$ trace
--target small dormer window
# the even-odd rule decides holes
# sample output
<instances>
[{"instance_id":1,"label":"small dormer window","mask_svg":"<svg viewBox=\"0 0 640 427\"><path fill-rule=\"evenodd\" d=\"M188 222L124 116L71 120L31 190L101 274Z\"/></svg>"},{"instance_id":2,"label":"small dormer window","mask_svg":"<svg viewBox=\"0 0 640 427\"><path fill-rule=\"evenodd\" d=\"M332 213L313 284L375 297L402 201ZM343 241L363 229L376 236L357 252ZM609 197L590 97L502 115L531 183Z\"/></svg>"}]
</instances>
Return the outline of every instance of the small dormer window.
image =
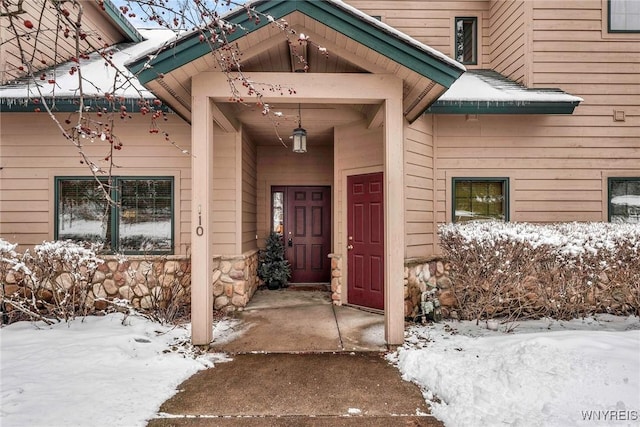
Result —
<instances>
[{"instance_id":1,"label":"small dormer window","mask_svg":"<svg viewBox=\"0 0 640 427\"><path fill-rule=\"evenodd\" d=\"M478 63L477 52L477 17L455 17L455 57L457 61L463 64L467 64L474 65Z\"/></svg>"}]
</instances>

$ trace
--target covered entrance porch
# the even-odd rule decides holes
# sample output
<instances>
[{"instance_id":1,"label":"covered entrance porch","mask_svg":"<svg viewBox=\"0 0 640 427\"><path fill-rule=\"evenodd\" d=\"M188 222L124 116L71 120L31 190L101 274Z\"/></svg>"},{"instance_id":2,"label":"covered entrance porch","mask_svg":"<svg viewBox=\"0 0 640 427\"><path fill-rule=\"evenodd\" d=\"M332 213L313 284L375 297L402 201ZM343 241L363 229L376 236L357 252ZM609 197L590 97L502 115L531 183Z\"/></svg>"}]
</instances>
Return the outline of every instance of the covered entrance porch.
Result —
<instances>
[{"instance_id":1,"label":"covered entrance porch","mask_svg":"<svg viewBox=\"0 0 640 427\"><path fill-rule=\"evenodd\" d=\"M245 266L255 264L256 252L269 232L278 228L278 220L274 213L274 196L280 192L287 195L283 237L294 267L294 280L299 282L332 280L334 303L351 303L349 277L363 283L361 272L369 271L364 289L372 288L367 284L374 281L381 300L375 308L385 309L385 342L392 344L402 343L404 327L404 299L402 281L404 266L404 213L402 81L393 75L349 74L317 74L253 73L253 77L271 87L295 86L295 93L283 96L266 97L263 101L273 107L283 105L282 118L298 104L308 133L307 153L293 153L290 148L273 142L275 132L290 132L297 123L294 119L284 130L252 125L253 115L231 115L225 73L205 72L192 77L193 106L192 121L193 158L192 163L192 223L197 226L192 238L192 317L194 342L208 343L212 340L210 321L198 323L211 315L211 307L217 305L215 284L220 281L225 269L215 261L217 254L242 254ZM350 198L349 179L359 176L378 176L377 186L380 197L373 217L378 225L375 238L380 245L375 257L375 268L363 266L362 258L349 257L348 252L356 247L364 225L349 218L363 206ZM329 250L319 256L305 257L303 253L316 250L314 244L304 245L302 234L328 235L319 247L325 245ZM309 277L304 269L296 280L297 268L309 263L322 265L323 260L331 270L322 277ZM318 205L310 205L302 199L330 197L329 208L316 223L312 219L322 208ZM255 289L255 273L249 268L244 272L245 296L247 300ZM361 111L366 106L374 106L384 126L374 126ZM240 297L235 288L220 300ZM367 298L352 301L367 306ZM330 127L326 137L321 134L324 126ZM234 259L231 264L242 264L242 260ZM317 119L324 116L325 124Z\"/></svg>"},{"instance_id":2,"label":"covered entrance porch","mask_svg":"<svg viewBox=\"0 0 640 427\"><path fill-rule=\"evenodd\" d=\"M148 59L144 57L130 66L141 82L192 124L192 166L189 195L192 218L182 232L190 236L192 267L192 337L194 344L209 344L212 339L212 307L231 301L235 307L243 307L256 289L257 250L273 225L272 192L275 187L328 187L330 191L330 253L334 303L352 303L350 293L354 282L379 293L376 304L384 310L385 340L388 345L402 344L404 327L403 275L405 258L418 256L433 248L434 220L420 212L424 200L433 204L432 136L430 122L421 115L462 73L465 68L440 53L340 1L276 0L251 3L256 12L268 18L256 22L242 9L225 18L238 29L224 41L232 52L242 54L241 65L229 64L212 53L196 31ZM300 123L308 132L308 150L305 154L292 153L289 135ZM377 191L369 185L364 202L349 184L354 177L379 176ZM358 238L366 235L375 240L377 248L361 246ZM302 68L297 60L303 43L307 56ZM372 305L367 297L355 300L355 304ZM366 224L358 214L368 211ZM221 57L231 52L221 48Z\"/></svg>"}]
</instances>

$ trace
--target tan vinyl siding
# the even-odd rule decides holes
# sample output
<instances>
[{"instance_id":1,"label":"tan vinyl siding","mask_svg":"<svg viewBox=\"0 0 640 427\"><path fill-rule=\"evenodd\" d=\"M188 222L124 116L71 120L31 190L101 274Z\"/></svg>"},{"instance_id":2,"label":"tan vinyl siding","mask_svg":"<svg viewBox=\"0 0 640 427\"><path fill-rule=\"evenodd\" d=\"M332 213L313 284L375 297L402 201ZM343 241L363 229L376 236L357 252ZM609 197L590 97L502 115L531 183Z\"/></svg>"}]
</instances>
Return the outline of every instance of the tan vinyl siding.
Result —
<instances>
[{"instance_id":1,"label":"tan vinyl siding","mask_svg":"<svg viewBox=\"0 0 640 427\"><path fill-rule=\"evenodd\" d=\"M290 148L286 148L280 145L262 146L257 146L257 223L258 245L264 247L264 241L270 230L271 186L285 186L306 185L331 186L333 175L333 146L314 146L311 138L308 143L308 152L304 154L293 153Z\"/></svg>"},{"instance_id":2,"label":"tan vinyl siding","mask_svg":"<svg viewBox=\"0 0 640 427\"><path fill-rule=\"evenodd\" d=\"M526 60L525 56L527 23L525 15L526 1L492 1L490 13L490 30L489 34L490 46L489 50L491 68L515 81L526 84L525 78L526 74Z\"/></svg>"},{"instance_id":3,"label":"tan vinyl siding","mask_svg":"<svg viewBox=\"0 0 640 427\"><path fill-rule=\"evenodd\" d=\"M454 17L478 17L478 49L479 57L477 66L470 66L470 68L486 68L490 65L489 48L489 0L445 1L363 0L347 0L349 4L372 16L380 16L383 22L438 50L448 56L453 57Z\"/></svg>"},{"instance_id":4,"label":"tan vinyl siding","mask_svg":"<svg viewBox=\"0 0 640 427\"><path fill-rule=\"evenodd\" d=\"M257 151L255 146L243 131L242 146L242 253L257 248L257 243L256 239L257 231Z\"/></svg>"},{"instance_id":5,"label":"tan vinyl siding","mask_svg":"<svg viewBox=\"0 0 640 427\"><path fill-rule=\"evenodd\" d=\"M347 214L346 177L350 175L356 175L383 171L384 157L383 133L381 128L368 129L363 121L335 128L335 163L334 180L335 184L334 199L334 212L339 212L334 221L333 229L334 233L334 252L342 255L346 246L346 237L343 233L347 231Z\"/></svg>"},{"instance_id":6,"label":"tan vinyl siding","mask_svg":"<svg viewBox=\"0 0 640 427\"><path fill-rule=\"evenodd\" d=\"M54 180L56 176L90 176L87 166L82 164L75 148L62 137L50 117L43 113L2 113L0 130L0 237L11 242L19 243L22 249L53 239L55 222L54 215ZM112 174L120 176L173 176L175 188L175 235L176 253L185 254L190 241L190 157L165 141L163 136L149 134L148 119L134 113L132 121L116 122L115 132L124 143L123 150L115 152L115 164L119 166ZM170 116L170 120L161 126L182 149L190 150L190 127L177 116ZM85 152L100 164L108 150L103 142L86 142ZM69 116L61 113L57 118L62 122Z\"/></svg>"},{"instance_id":7,"label":"tan vinyl siding","mask_svg":"<svg viewBox=\"0 0 640 427\"><path fill-rule=\"evenodd\" d=\"M465 116L435 116L437 133L437 222L451 222L451 178L456 177L508 177L510 181L510 220L537 222L570 221L606 221L606 176L640 176L640 145L638 123L620 128L608 128L603 125L570 125L581 116L482 116L476 121L466 121Z\"/></svg>"},{"instance_id":8,"label":"tan vinyl siding","mask_svg":"<svg viewBox=\"0 0 640 427\"><path fill-rule=\"evenodd\" d=\"M243 196L238 194L237 170L239 166L237 162L239 154L236 144L238 136L234 133L226 133L219 129L215 129L213 137L214 151L213 160L213 208L211 226L214 234L213 253L220 255L236 255L240 248L238 244L238 232L242 218L237 206L238 198Z\"/></svg>"},{"instance_id":9,"label":"tan vinyl siding","mask_svg":"<svg viewBox=\"0 0 640 427\"><path fill-rule=\"evenodd\" d=\"M405 230L405 240L406 244L405 257L409 258L423 256L433 252L434 236L434 177L433 121L431 116L425 116L412 124L405 127Z\"/></svg>"}]
</instances>

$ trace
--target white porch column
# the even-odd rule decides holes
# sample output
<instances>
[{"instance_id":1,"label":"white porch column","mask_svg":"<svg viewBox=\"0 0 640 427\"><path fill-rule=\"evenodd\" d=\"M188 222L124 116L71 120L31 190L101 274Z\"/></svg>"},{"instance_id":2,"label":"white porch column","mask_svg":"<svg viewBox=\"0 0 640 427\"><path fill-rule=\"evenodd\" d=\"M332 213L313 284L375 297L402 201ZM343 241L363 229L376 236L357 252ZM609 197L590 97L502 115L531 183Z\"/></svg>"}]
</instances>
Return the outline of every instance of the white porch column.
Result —
<instances>
[{"instance_id":1,"label":"white porch column","mask_svg":"<svg viewBox=\"0 0 640 427\"><path fill-rule=\"evenodd\" d=\"M402 89L401 84L395 97L385 99L384 146L384 175L385 183L384 198L385 220L385 279L384 283L385 303L385 339L388 345L399 345L403 343L404 337L404 294L403 285L404 271L405 225L404 202L404 144L402 104Z\"/></svg>"},{"instance_id":2,"label":"white porch column","mask_svg":"<svg viewBox=\"0 0 640 427\"><path fill-rule=\"evenodd\" d=\"M194 96L192 103L192 166L191 171L192 193L191 216L191 301L192 343L196 345L207 345L212 341L213 303L212 285L213 271L212 246L212 235L210 215L212 207L213 143L213 123L211 113L211 99L206 96Z\"/></svg>"}]
</instances>

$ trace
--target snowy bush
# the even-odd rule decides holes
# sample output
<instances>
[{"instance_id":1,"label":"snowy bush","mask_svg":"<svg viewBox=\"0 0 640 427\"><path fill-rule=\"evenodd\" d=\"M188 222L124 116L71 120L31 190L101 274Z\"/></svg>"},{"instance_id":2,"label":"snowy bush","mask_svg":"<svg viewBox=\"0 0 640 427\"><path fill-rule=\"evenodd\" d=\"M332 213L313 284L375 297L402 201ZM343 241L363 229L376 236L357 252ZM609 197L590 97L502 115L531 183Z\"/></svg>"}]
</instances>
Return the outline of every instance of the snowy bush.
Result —
<instances>
[{"instance_id":1,"label":"snowy bush","mask_svg":"<svg viewBox=\"0 0 640 427\"><path fill-rule=\"evenodd\" d=\"M477 319L494 317L527 318L551 317L559 319L568 319L600 312L620 314L640 314L640 264L637 260L640 255L640 226L636 224L582 223L539 224L493 222L495 221L443 225L439 230L441 245L452 267L451 276L457 301L457 313L463 319Z\"/></svg>"},{"instance_id":2,"label":"snowy bush","mask_svg":"<svg viewBox=\"0 0 640 427\"><path fill-rule=\"evenodd\" d=\"M69 241L44 242L40 245L35 246L33 256L28 250L23 254L15 253L15 246L0 239L1 266L3 299L2 304L4 322L10 322L24 318L39 319L50 322L54 320L71 320L77 316L86 314L88 309L87 298L94 273L103 261L96 256L99 246L89 244L85 246Z\"/></svg>"}]
</instances>

